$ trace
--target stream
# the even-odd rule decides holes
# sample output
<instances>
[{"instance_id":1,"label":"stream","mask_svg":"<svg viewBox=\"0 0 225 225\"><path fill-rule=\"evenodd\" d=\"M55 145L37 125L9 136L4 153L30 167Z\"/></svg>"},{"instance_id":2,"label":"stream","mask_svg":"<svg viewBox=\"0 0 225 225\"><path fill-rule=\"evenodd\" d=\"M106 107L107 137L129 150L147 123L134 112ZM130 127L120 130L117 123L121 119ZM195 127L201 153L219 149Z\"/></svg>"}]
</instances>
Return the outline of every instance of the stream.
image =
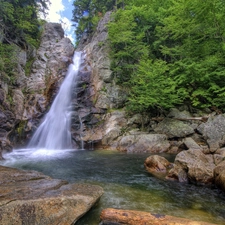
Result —
<instances>
[{"instance_id":1,"label":"stream","mask_svg":"<svg viewBox=\"0 0 225 225\"><path fill-rule=\"evenodd\" d=\"M144 160L151 154L128 154L115 151L103 150L88 151L86 150L43 150L19 149L4 155L6 160L1 162L1 165L13 167L28 170L35 170L41 172L54 178L63 179L72 183L77 182L96 184L103 187L104 193L99 202L83 217L75 225L98 225L101 210L108 207L148 211L152 213L157 213L170 215L219 224L225 224L225 194L216 188L211 188L203 186L197 186L189 184L181 184L177 182L168 181L164 181L154 177L145 171L144 164ZM165 154L161 154L170 161L173 161L174 156Z\"/></svg>"}]
</instances>

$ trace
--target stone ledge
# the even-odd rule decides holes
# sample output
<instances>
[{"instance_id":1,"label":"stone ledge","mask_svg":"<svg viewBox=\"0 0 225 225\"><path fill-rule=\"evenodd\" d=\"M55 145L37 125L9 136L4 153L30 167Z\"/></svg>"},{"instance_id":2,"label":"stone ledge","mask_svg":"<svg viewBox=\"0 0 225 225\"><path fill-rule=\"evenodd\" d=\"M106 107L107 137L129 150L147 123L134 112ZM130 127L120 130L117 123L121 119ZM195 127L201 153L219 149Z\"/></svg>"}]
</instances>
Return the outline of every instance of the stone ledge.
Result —
<instances>
[{"instance_id":1,"label":"stone ledge","mask_svg":"<svg viewBox=\"0 0 225 225\"><path fill-rule=\"evenodd\" d=\"M40 225L69 225L73 224L93 206L99 199L103 193L103 189L99 186L86 184L70 184L66 181L54 179L39 172L19 170L18 169L0 166L0 224L9 225L31 224Z\"/></svg>"}]
</instances>

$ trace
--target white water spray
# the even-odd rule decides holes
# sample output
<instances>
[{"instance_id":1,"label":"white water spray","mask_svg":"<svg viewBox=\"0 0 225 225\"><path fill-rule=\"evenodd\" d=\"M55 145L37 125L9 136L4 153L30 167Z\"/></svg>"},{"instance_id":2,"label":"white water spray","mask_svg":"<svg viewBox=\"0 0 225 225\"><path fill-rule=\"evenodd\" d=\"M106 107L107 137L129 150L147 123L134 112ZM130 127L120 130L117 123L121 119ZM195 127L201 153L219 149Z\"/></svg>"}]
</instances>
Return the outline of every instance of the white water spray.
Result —
<instances>
[{"instance_id":1,"label":"white water spray","mask_svg":"<svg viewBox=\"0 0 225 225\"><path fill-rule=\"evenodd\" d=\"M70 64L67 74L53 103L50 110L45 117L43 121L36 131L29 144L27 148L36 148L41 149L39 148L50 149L67 149L72 147L70 127L71 127L71 111L70 111L72 91L75 85L76 79L78 72L80 64L81 58L81 52L75 52L73 59L73 64Z\"/></svg>"}]
</instances>

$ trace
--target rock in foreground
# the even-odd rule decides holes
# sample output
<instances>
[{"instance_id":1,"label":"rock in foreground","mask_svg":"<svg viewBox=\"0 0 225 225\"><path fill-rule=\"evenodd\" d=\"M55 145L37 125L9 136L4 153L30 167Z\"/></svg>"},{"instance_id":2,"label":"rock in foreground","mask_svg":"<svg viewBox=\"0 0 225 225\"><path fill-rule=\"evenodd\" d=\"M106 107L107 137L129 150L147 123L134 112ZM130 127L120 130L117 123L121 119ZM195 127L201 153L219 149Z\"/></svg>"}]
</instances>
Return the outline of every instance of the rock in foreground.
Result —
<instances>
[{"instance_id":1,"label":"rock in foreground","mask_svg":"<svg viewBox=\"0 0 225 225\"><path fill-rule=\"evenodd\" d=\"M62 180L54 179L36 171L26 171L0 166L0 224L9 225L35 224L36 225L69 225L73 224L93 206L99 199L103 193L103 189L99 186L84 184L68 184L68 182Z\"/></svg>"},{"instance_id":2,"label":"rock in foreground","mask_svg":"<svg viewBox=\"0 0 225 225\"><path fill-rule=\"evenodd\" d=\"M213 224L205 222L199 221L192 221L188 219L171 216L159 214L155 214L147 212L138 211L132 210L124 210L118 209L108 208L104 210L103 210L101 214L101 221L102 219L101 225L213 225Z\"/></svg>"}]
</instances>

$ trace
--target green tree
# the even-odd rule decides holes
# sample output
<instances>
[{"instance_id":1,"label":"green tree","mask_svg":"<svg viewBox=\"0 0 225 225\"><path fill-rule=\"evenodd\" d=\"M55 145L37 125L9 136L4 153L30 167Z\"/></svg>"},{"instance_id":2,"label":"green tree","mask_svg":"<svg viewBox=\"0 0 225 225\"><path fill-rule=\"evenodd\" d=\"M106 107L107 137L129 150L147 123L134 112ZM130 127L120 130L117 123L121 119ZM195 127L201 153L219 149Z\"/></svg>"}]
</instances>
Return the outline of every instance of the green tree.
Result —
<instances>
[{"instance_id":1,"label":"green tree","mask_svg":"<svg viewBox=\"0 0 225 225\"><path fill-rule=\"evenodd\" d=\"M160 110L170 108L182 101L182 100L179 96L176 91L176 84L169 76L169 68L166 62L162 60L155 60L155 61L148 59L143 58L140 62L138 66L137 71L132 77L130 82L131 86L130 93L127 105L128 110L134 112L139 112L148 111L154 109Z\"/></svg>"},{"instance_id":2,"label":"green tree","mask_svg":"<svg viewBox=\"0 0 225 225\"><path fill-rule=\"evenodd\" d=\"M92 33L95 29L100 18L108 11L114 10L118 8L124 8L125 5L127 0L75 0L73 3L74 8L73 11L73 18L72 20L76 29L75 34L76 32L76 38L78 42L84 34L85 33L91 35Z\"/></svg>"},{"instance_id":3,"label":"green tree","mask_svg":"<svg viewBox=\"0 0 225 225\"><path fill-rule=\"evenodd\" d=\"M158 37L167 41L161 46L162 52L166 58L170 58L170 74L177 84L177 91L185 89L186 96L184 96L193 106L204 107L216 106L220 108L225 107L224 95L225 77L224 70L225 51L224 44L225 26L223 20L225 13L225 2L221 0L208 1L210 0L202 1L181 0L179 1L173 1L173 5L169 9L168 17L163 18L162 22L163 26L158 34Z\"/></svg>"}]
</instances>

